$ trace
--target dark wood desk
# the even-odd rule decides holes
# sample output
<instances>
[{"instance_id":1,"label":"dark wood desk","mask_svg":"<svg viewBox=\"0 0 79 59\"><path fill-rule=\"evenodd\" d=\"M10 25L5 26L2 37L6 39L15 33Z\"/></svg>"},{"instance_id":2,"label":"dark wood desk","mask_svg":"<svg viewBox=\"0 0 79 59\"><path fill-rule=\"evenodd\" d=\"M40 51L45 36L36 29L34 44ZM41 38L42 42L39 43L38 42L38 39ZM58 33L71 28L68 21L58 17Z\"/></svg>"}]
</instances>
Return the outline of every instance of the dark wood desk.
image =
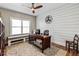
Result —
<instances>
[{"instance_id":1,"label":"dark wood desk","mask_svg":"<svg viewBox=\"0 0 79 59\"><path fill-rule=\"evenodd\" d=\"M50 43L51 43L51 36L46 36L47 35L31 34L31 35L29 35L29 43L32 43L34 45L38 47L42 50L42 54L43 52L46 48L50 48ZM36 40L41 40L42 41L40 45L41 45L41 47L36 44L35 43ZM33 43L32 42L33 42Z\"/></svg>"}]
</instances>

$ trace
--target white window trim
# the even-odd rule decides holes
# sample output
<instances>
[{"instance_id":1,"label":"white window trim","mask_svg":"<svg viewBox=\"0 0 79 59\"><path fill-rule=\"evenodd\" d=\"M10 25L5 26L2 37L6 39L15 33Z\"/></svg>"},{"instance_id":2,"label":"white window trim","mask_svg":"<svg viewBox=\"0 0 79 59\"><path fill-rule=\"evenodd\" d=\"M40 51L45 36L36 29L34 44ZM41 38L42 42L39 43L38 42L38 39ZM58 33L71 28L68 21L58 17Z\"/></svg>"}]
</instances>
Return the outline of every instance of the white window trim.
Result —
<instances>
[{"instance_id":1,"label":"white window trim","mask_svg":"<svg viewBox=\"0 0 79 59\"><path fill-rule=\"evenodd\" d=\"M31 26L30 28L31 24L31 21L30 20L26 20L24 21L29 21L29 33L23 33L23 26L21 25L21 34L12 34L12 19L14 19L19 20L17 19L21 20L21 24L24 24L23 23L23 19L16 18L12 18L11 16L10 21L10 35L20 35L25 34L29 34L30 32Z\"/></svg>"}]
</instances>

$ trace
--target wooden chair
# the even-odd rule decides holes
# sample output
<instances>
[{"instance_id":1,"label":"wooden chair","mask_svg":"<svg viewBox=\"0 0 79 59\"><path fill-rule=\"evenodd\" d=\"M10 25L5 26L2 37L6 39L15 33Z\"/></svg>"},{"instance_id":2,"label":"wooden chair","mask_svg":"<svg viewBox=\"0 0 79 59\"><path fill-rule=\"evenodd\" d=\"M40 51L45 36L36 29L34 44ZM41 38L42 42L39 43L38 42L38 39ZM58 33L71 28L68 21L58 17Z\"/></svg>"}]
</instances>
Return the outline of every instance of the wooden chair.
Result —
<instances>
[{"instance_id":1,"label":"wooden chair","mask_svg":"<svg viewBox=\"0 0 79 59\"><path fill-rule=\"evenodd\" d=\"M72 48L75 52L76 51L77 54L78 52L78 44L79 38L77 34L75 34L74 39L73 41L66 41L66 48L68 51L69 53Z\"/></svg>"}]
</instances>

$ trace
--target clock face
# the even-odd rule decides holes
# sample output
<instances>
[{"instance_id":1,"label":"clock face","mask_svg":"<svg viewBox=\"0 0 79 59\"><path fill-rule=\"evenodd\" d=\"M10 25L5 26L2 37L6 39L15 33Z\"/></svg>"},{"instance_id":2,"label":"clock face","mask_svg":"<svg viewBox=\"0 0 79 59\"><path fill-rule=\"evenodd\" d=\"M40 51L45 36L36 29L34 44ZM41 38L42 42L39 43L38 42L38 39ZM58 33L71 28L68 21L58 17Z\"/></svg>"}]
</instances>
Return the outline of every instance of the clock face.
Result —
<instances>
[{"instance_id":1,"label":"clock face","mask_svg":"<svg viewBox=\"0 0 79 59\"><path fill-rule=\"evenodd\" d=\"M47 15L49 16L46 16L45 21L48 25L49 24L51 23L53 19L51 15Z\"/></svg>"}]
</instances>

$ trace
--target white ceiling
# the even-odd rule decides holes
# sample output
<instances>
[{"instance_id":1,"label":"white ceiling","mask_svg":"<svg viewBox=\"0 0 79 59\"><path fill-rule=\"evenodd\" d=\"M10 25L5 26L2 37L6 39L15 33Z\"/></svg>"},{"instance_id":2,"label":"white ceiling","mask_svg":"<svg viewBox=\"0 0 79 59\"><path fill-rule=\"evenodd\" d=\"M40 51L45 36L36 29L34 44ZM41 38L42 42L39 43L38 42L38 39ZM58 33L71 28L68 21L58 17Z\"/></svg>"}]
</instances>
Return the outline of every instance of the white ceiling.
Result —
<instances>
[{"instance_id":1,"label":"white ceiling","mask_svg":"<svg viewBox=\"0 0 79 59\"><path fill-rule=\"evenodd\" d=\"M35 14L33 14L31 9L27 8L30 7L31 7L31 3L0 3L0 7L3 8L11 10L16 11L27 14L31 15L36 16L40 14L49 10L54 9L58 7L63 5L63 3L36 3L35 7L37 5L43 5L43 7L39 9L35 10Z\"/></svg>"}]
</instances>

